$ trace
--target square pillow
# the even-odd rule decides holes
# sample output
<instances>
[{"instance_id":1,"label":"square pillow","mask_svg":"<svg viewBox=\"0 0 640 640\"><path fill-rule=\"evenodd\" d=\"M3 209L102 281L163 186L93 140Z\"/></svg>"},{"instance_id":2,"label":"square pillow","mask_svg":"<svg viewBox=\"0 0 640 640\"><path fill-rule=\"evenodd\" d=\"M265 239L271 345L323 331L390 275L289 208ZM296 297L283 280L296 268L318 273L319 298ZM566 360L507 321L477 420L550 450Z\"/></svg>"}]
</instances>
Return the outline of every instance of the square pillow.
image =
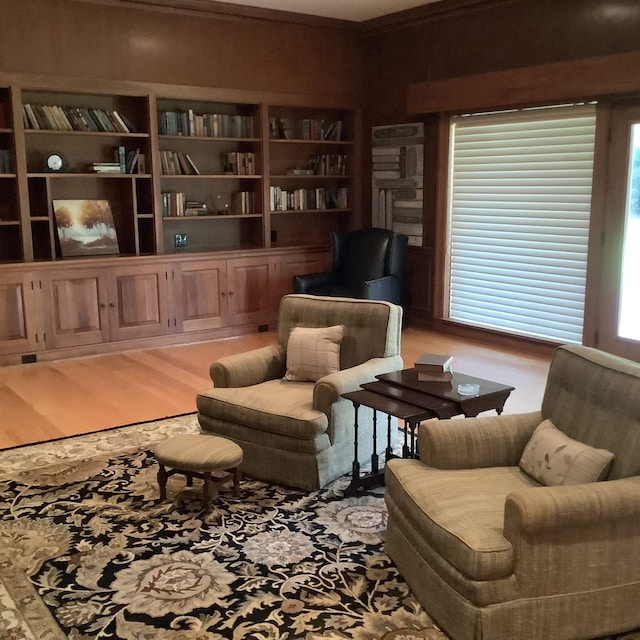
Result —
<instances>
[{"instance_id":1,"label":"square pillow","mask_svg":"<svg viewBox=\"0 0 640 640\"><path fill-rule=\"evenodd\" d=\"M545 420L536 428L524 450L519 463L521 469L537 481L547 486L573 485L598 481L606 476L614 454L604 449L597 449L572 439L556 428L550 420Z\"/></svg>"},{"instance_id":2,"label":"square pillow","mask_svg":"<svg viewBox=\"0 0 640 640\"><path fill-rule=\"evenodd\" d=\"M340 370L340 347L344 332L344 325L337 325L329 327L313 328L297 327L291 330L287 347L287 369L284 379L291 381L310 381L314 382L327 375Z\"/></svg>"}]
</instances>

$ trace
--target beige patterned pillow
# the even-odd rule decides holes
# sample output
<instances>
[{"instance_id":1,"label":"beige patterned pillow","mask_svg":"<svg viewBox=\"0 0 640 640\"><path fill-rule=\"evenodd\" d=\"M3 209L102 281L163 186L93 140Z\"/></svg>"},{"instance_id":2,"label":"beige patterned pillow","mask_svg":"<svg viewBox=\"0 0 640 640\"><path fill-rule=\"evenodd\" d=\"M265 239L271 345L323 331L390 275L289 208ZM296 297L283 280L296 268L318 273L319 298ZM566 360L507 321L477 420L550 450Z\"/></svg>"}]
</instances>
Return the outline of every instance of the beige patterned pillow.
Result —
<instances>
[{"instance_id":1,"label":"beige patterned pillow","mask_svg":"<svg viewBox=\"0 0 640 640\"><path fill-rule=\"evenodd\" d=\"M572 439L556 428L550 420L545 420L536 428L523 452L519 465L524 472L546 486L572 485L593 482L597 481L605 477L614 454L604 449L597 449Z\"/></svg>"},{"instance_id":2,"label":"beige patterned pillow","mask_svg":"<svg viewBox=\"0 0 640 640\"><path fill-rule=\"evenodd\" d=\"M344 332L344 325L336 325L331 327L313 328L297 327L291 330L287 347L287 371L285 375L285 380L294 381L316 381L323 377L340 369L340 347Z\"/></svg>"}]
</instances>

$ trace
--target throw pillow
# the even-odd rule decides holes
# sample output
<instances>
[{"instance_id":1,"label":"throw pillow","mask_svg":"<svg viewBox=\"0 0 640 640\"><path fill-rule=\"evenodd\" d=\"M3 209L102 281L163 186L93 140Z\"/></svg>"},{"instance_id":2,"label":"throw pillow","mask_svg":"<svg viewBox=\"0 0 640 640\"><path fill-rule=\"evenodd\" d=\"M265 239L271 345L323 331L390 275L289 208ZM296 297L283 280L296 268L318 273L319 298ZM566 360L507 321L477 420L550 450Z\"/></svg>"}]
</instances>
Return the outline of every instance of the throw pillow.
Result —
<instances>
[{"instance_id":1,"label":"throw pillow","mask_svg":"<svg viewBox=\"0 0 640 640\"><path fill-rule=\"evenodd\" d=\"M572 485L598 481L605 477L614 454L604 449L597 449L572 439L556 428L550 420L545 420L536 428L522 454L519 465L524 472L546 486Z\"/></svg>"},{"instance_id":2,"label":"throw pillow","mask_svg":"<svg viewBox=\"0 0 640 640\"><path fill-rule=\"evenodd\" d=\"M291 331L287 347L287 368L285 379L291 381L316 381L323 377L340 369L340 347L344 332L344 325L337 325L329 327L314 328L296 327Z\"/></svg>"}]
</instances>

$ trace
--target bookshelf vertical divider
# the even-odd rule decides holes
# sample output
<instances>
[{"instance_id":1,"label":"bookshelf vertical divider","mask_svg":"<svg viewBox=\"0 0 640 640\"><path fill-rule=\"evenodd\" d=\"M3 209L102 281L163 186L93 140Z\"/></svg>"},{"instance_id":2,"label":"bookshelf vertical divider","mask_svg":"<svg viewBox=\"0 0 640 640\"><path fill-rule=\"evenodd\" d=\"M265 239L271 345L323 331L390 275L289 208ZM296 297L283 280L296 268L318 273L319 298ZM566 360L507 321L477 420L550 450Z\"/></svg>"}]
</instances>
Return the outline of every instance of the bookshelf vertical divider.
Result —
<instances>
[{"instance_id":1,"label":"bookshelf vertical divider","mask_svg":"<svg viewBox=\"0 0 640 640\"><path fill-rule=\"evenodd\" d=\"M147 170L151 174L152 186L152 201L154 217L154 236L156 252L160 254L165 253L163 238L162 213L161 210L161 173L158 129L157 102L157 96L151 93L148 97L148 118L150 138L149 149L149 154Z\"/></svg>"}]
</instances>

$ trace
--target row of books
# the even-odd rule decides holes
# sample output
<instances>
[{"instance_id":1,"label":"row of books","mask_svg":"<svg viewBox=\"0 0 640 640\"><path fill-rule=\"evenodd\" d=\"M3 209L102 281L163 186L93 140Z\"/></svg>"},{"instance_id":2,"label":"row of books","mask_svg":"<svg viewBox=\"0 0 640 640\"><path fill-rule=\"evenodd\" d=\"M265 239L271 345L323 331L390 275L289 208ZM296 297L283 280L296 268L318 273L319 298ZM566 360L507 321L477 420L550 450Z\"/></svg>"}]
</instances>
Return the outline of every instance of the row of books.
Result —
<instances>
[{"instance_id":1,"label":"row of books","mask_svg":"<svg viewBox=\"0 0 640 640\"><path fill-rule=\"evenodd\" d=\"M140 152L140 148L133 149L127 152L124 146L119 146L114 149L114 159L118 164L120 169L120 173L132 174L134 173L141 174L146 172L146 159L144 154Z\"/></svg>"},{"instance_id":2,"label":"row of books","mask_svg":"<svg viewBox=\"0 0 640 640\"><path fill-rule=\"evenodd\" d=\"M338 141L342 141L343 131L343 123L341 120L333 121L329 121L322 119L315 119L309 118L297 119L292 122L289 118L285 118L269 117L270 139L292 139Z\"/></svg>"},{"instance_id":3,"label":"row of books","mask_svg":"<svg viewBox=\"0 0 640 640\"><path fill-rule=\"evenodd\" d=\"M244 152L234 151L232 152L228 152L223 155L224 171L225 174L241 175L256 175L256 158L254 152Z\"/></svg>"},{"instance_id":4,"label":"row of books","mask_svg":"<svg viewBox=\"0 0 640 640\"><path fill-rule=\"evenodd\" d=\"M0 174L6 174L11 173L12 168L11 157L11 152L7 149L0 149Z\"/></svg>"},{"instance_id":5,"label":"row of books","mask_svg":"<svg viewBox=\"0 0 640 640\"><path fill-rule=\"evenodd\" d=\"M222 215L222 213L209 209L204 201L188 200L185 192L162 192L161 197L161 211L163 217L179 217L213 215ZM251 214L255 212L255 194L250 191L237 191L232 194L231 199L231 208L223 213L232 214Z\"/></svg>"},{"instance_id":6,"label":"row of books","mask_svg":"<svg viewBox=\"0 0 640 640\"><path fill-rule=\"evenodd\" d=\"M200 171L190 156L186 153L170 151L160 151L161 168L163 175L200 175Z\"/></svg>"},{"instance_id":7,"label":"row of books","mask_svg":"<svg viewBox=\"0 0 640 640\"><path fill-rule=\"evenodd\" d=\"M25 103L22 108L23 122L26 129L45 130L78 131L129 133L135 132L135 128L127 118L116 110L109 110L92 108L72 107L64 107L56 105L44 105Z\"/></svg>"},{"instance_id":8,"label":"row of books","mask_svg":"<svg viewBox=\"0 0 640 640\"><path fill-rule=\"evenodd\" d=\"M158 115L158 126L160 135L177 135L193 137L249 138L254 137L254 119L252 115L229 114L198 114L190 109L185 111L161 111Z\"/></svg>"},{"instance_id":9,"label":"row of books","mask_svg":"<svg viewBox=\"0 0 640 640\"><path fill-rule=\"evenodd\" d=\"M308 168L312 170L313 174L318 175L346 175L347 171L347 156L344 154L321 154L312 158L309 163Z\"/></svg>"},{"instance_id":10,"label":"row of books","mask_svg":"<svg viewBox=\"0 0 640 640\"><path fill-rule=\"evenodd\" d=\"M348 207L348 190L345 186L335 189L322 187L312 188L285 189L275 186L270 186L270 206L272 211L318 210L319 209L344 209Z\"/></svg>"}]
</instances>

